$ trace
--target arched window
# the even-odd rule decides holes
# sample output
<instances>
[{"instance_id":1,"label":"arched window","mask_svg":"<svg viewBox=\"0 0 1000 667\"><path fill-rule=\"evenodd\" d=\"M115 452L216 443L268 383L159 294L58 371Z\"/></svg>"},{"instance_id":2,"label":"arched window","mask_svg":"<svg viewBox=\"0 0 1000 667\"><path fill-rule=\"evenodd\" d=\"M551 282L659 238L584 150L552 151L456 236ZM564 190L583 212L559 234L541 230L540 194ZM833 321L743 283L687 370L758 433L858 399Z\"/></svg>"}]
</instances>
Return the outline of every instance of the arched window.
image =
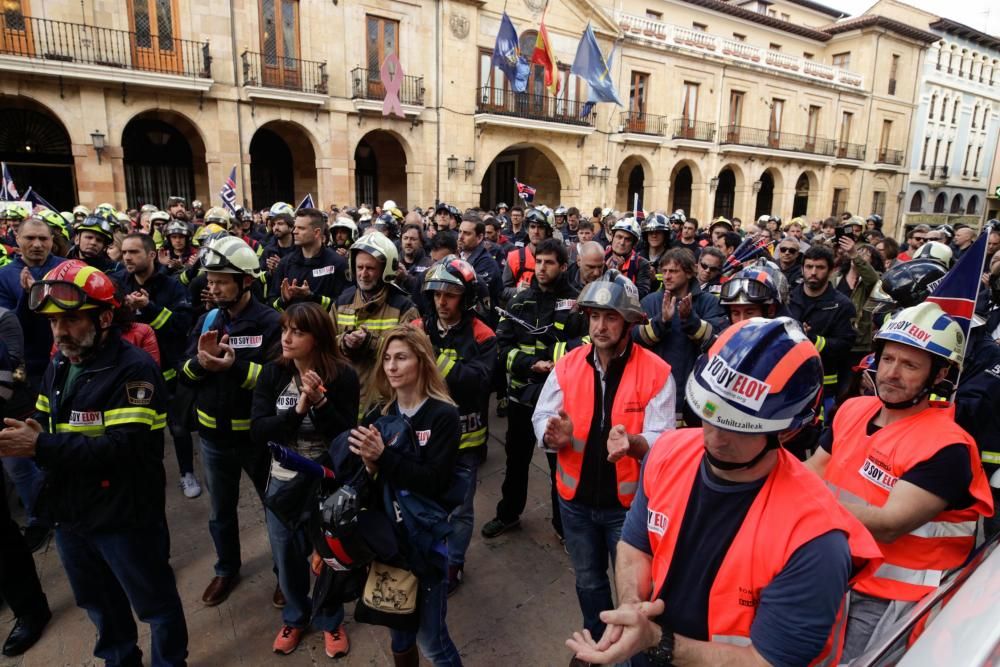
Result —
<instances>
[{"instance_id":1,"label":"arched window","mask_svg":"<svg viewBox=\"0 0 1000 667\"><path fill-rule=\"evenodd\" d=\"M951 75L954 71L954 67L957 55L956 48L953 44L950 48L947 73Z\"/></svg>"},{"instance_id":2,"label":"arched window","mask_svg":"<svg viewBox=\"0 0 1000 667\"><path fill-rule=\"evenodd\" d=\"M942 68L942 65L944 58L946 47L945 43L943 41L938 44L936 68L939 72Z\"/></svg>"},{"instance_id":3,"label":"arched window","mask_svg":"<svg viewBox=\"0 0 1000 667\"><path fill-rule=\"evenodd\" d=\"M944 213L947 203L947 198L946 194L942 192L936 197L933 208L933 213Z\"/></svg>"},{"instance_id":4,"label":"arched window","mask_svg":"<svg viewBox=\"0 0 1000 667\"><path fill-rule=\"evenodd\" d=\"M974 195L970 197L970 198L967 204L965 213L968 215L974 215L978 214L978 210L979 200L978 196Z\"/></svg>"},{"instance_id":5,"label":"arched window","mask_svg":"<svg viewBox=\"0 0 1000 667\"><path fill-rule=\"evenodd\" d=\"M909 212L918 213L922 212L923 204L924 197L922 191L917 190L913 195L910 203Z\"/></svg>"},{"instance_id":6,"label":"arched window","mask_svg":"<svg viewBox=\"0 0 1000 667\"><path fill-rule=\"evenodd\" d=\"M963 199L961 194L955 194L952 200L950 210L950 214L961 214L963 211Z\"/></svg>"}]
</instances>

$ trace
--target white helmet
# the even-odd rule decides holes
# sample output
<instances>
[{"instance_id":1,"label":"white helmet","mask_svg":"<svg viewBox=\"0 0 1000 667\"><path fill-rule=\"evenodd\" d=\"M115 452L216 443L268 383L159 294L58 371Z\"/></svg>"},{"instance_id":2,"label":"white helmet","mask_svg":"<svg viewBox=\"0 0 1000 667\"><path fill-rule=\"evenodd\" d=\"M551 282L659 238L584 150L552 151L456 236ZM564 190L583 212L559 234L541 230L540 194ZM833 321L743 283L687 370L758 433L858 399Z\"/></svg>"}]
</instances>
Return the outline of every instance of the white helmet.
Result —
<instances>
[{"instance_id":1,"label":"white helmet","mask_svg":"<svg viewBox=\"0 0 1000 667\"><path fill-rule=\"evenodd\" d=\"M947 244L937 241L928 241L914 253L913 259L924 258L935 260L943 264L946 268L950 267L953 256L953 251Z\"/></svg>"}]
</instances>

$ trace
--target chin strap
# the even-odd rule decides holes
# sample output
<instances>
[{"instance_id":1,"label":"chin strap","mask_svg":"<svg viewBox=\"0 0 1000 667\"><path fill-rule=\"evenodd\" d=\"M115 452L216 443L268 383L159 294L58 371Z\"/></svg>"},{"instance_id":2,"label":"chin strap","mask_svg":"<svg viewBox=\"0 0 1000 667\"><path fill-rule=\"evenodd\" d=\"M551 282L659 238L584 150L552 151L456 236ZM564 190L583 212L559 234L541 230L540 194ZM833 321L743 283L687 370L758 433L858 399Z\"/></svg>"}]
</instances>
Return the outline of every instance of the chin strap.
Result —
<instances>
[{"instance_id":1,"label":"chin strap","mask_svg":"<svg viewBox=\"0 0 1000 667\"><path fill-rule=\"evenodd\" d=\"M766 445L762 448L760 452L747 462L733 462L723 461L712 455L710 451L706 448L705 453L707 459L712 466L721 470L730 471L744 469L749 469L757 464L772 450L778 449L780 445L778 436L774 434L768 434Z\"/></svg>"}]
</instances>

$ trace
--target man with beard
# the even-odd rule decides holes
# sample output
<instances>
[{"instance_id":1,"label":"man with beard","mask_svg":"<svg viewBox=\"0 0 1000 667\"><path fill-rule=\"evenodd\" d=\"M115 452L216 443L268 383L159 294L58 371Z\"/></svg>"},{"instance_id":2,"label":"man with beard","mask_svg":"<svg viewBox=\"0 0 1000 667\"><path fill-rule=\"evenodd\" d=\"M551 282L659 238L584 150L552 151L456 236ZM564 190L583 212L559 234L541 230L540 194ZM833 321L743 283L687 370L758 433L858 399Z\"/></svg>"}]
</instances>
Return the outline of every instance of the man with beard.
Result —
<instances>
[{"instance_id":1,"label":"man with beard","mask_svg":"<svg viewBox=\"0 0 1000 667\"><path fill-rule=\"evenodd\" d=\"M408 293L414 304L421 306L421 312L424 312L423 303L420 292L424 274L433 262L432 258L425 252L423 240L422 228L420 224L406 223L401 238L401 255L395 281L397 286Z\"/></svg>"},{"instance_id":2,"label":"man with beard","mask_svg":"<svg viewBox=\"0 0 1000 667\"><path fill-rule=\"evenodd\" d=\"M164 380L168 396L175 397L177 390L177 368L184 358L185 341L192 322L191 307L187 290L158 263L152 236L140 233L131 233L122 242L122 256L125 270L111 276L124 291L124 307L131 311L135 319L150 326L153 330L159 347ZM188 416L172 400L168 407L168 423L173 439L180 477L179 485L187 498L195 498L201 494L201 487L194 473L193 460L193 440L186 426Z\"/></svg>"},{"instance_id":3,"label":"man with beard","mask_svg":"<svg viewBox=\"0 0 1000 667\"><path fill-rule=\"evenodd\" d=\"M346 259L348 255L349 249L353 243L358 237L358 230L357 225L353 219L349 215L343 214L338 214L331 226L331 247L340 255ZM420 225L419 215L417 215L417 224Z\"/></svg>"},{"instance_id":4,"label":"man with beard","mask_svg":"<svg viewBox=\"0 0 1000 667\"><path fill-rule=\"evenodd\" d=\"M515 243L514 249L508 254L503 275L503 290L501 298L508 303L514 295L530 286L534 272L535 263L534 250L541 242L552 237L553 229L545 213L539 209L531 208L524 216L526 231L526 243L519 244ZM514 213L519 210L515 206Z\"/></svg>"},{"instance_id":5,"label":"man with beard","mask_svg":"<svg viewBox=\"0 0 1000 667\"><path fill-rule=\"evenodd\" d=\"M190 222L190 218L186 206L186 200L182 197L172 196L168 198L166 209L171 218ZM206 218L205 223L209 222Z\"/></svg>"},{"instance_id":6,"label":"man with beard","mask_svg":"<svg viewBox=\"0 0 1000 667\"><path fill-rule=\"evenodd\" d=\"M481 309L489 324L495 325L495 318L492 310L493 306L498 305L502 288L502 275L499 267L488 251L485 242L485 224L474 216L469 216L460 223L458 233L458 247L462 258L473 266L485 293L488 297L488 303L485 308Z\"/></svg>"},{"instance_id":7,"label":"man with beard","mask_svg":"<svg viewBox=\"0 0 1000 667\"><path fill-rule=\"evenodd\" d=\"M696 235L697 233L697 222L693 219L685 219L681 224L679 237L674 240L671 246L673 248L683 248L688 250L697 258L700 252L700 245Z\"/></svg>"},{"instance_id":8,"label":"man with beard","mask_svg":"<svg viewBox=\"0 0 1000 667\"><path fill-rule=\"evenodd\" d=\"M216 552L215 575L201 597L205 606L215 606L225 601L238 582L242 563L237 509L242 471L246 473L261 497L268 475L269 456L266 447L251 444L249 436L252 393L263 365L271 359L280 338L279 314L253 298L251 288L260 272L257 254L242 239L227 237L212 242L200 259L210 298L215 307L200 318L190 334L186 358L177 376L195 392L194 406L198 421L204 469L211 502L209 528Z\"/></svg>"},{"instance_id":9,"label":"man with beard","mask_svg":"<svg viewBox=\"0 0 1000 667\"><path fill-rule=\"evenodd\" d=\"M98 630L94 656L114 665L142 665L133 613L150 626L153 665L184 665L187 655L187 629L169 558L169 538L165 515L163 452L166 397L159 369L147 353L121 340L117 325L120 305L114 283L104 273L75 259L60 265L30 286L27 300L32 311L49 319L58 351L45 374L37 402L37 421L7 419L0 435L0 456L32 457L47 476L37 498L36 512L56 526L58 552L78 606L86 611Z\"/></svg>"},{"instance_id":10,"label":"man with beard","mask_svg":"<svg viewBox=\"0 0 1000 667\"><path fill-rule=\"evenodd\" d=\"M580 222L580 210L576 207L571 207L565 210L565 224L560 226L560 231L566 244L575 244L577 240L578 227ZM556 217L558 218L558 208Z\"/></svg>"},{"instance_id":11,"label":"man with beard","mask_svg":"<svg viewBox=\"0 0 1000 667\"><path fill-rule=\"evenodd\" d=\"M399 266L398 254L395 245L381 233L369 232L352 245L349 258L349 275L356 284L344 290L337 300L335 308L336 321L340 332L338 341L358 375L362 391L359 414L365 415L377 399L372 380L375 367L381 360L376 358L379 343L384 332L400 324L410 323L421 316L407 293L394 284Z\"/></svg>"},{"instance_id":12,"label":"man with beard","mask_svg":"<svg viewBox=\"0 0 1000 667\"><path fill-rule=\"evenodd\" d=\"M292 223L282 216L273 221L270 242L265 246L261 256L262 268L267 272L269 283L273 284L271 278L280 261L294 251L296 247L292 231Z\"/></svg>"},{"instance_id":13,"label":"man with beard","mask_svg":"<svg viewBox=\"0 0 1000 667\"><path fill-rule=\"evenodd\" d=\"M674 428L675 388L669 365L653 353L634 344L628 329L645 318L635 285L613 268L599 280L589 284L580 294L576 304L588 319L591 344L578 347L558 361L543 386L532 417L535 437L545 446L557 452L556 485L563 532L575 574L578 599L586 627L596 641L605 631L598 614L614 605L607 573L609 558L613 563L622 526L639 480L640 464L650 446L664 431Z\"/></svg>"},{"instance_id":14,"label":"man with beard","mask_svg":"<svg viewBox=\"0 0 1000 667\"><path fill-rule=\"evenodd\" d=\"M519 203L510 210L510 225L504 228L503 232L512 244L516 247L523 247L529 243L527 226L524 224L525 220L525 210Z\"/></svg>"},{"instance_id":15,"label":"man with beard","mask_svg":"<svg viewBox=\"0 0 1000 667\"><path fill-rule=\"evenodd\" d=\"M652 279L652 271L648 260L635 251L635 247L639 242L641 238L639 223L632 218L623 218L614 224L611 230L611 240L606 253L606 264L609 269L616 269L632 282L638 290L641 299L649 293Z\"/></svg>"},{"instance_id":16,"label":"man with beard","mask_svg":"<svg viewBox=\"0 0 1000 667\"><path fill-rule=\"evenodd\" d=\"M804 254L802 272L803 282L791 289L788 306L790 315L802 324L803 330L816 347L820 354L824 371L824 387L823 398L825 413L829 414L835 404L838 376L851 361L849 353L858 335L852 323L857 311L850 299L832 286L830 282L834 261L832 252L824 246L814 245Z\"/></svg>"}]
</instances>

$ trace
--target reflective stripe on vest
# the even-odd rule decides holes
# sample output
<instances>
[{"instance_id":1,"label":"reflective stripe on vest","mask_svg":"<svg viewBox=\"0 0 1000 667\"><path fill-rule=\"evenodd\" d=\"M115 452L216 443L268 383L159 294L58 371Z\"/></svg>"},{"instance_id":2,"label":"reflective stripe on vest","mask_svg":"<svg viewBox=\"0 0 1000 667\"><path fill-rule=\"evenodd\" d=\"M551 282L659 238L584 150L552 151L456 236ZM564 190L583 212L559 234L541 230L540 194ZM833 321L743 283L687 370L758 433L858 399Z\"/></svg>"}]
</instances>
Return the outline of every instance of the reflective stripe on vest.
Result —
<instances>
[{"instance_id":1,"label":"reflective stripe on vest","mask_svg":"<svg viewBox=\"0 0 1000 667\"><path fill-rule=\"evenodd\" d=\"M953 406L932 406L914 415L885 426L870 436L866 432L867 424L882 408L881 402L872 396L847 400L833 419L834 447L823 478L839 501L878 507L885 505L897 480L916 465L931 458L944 447L957 443L965 446L969 453L972 475L969 491L974 500L972 507L961 510L944 510L929 521L890 543L879 543L885 557L885 563L872 578L856 586L858 592L888 600L916 601L936 588L947 571L961 566L974 546L976 522L991 507L991 495L973 439L955 423Z\"/></svg>"},{"instance_id":2,"label":"reflective stripe on vest","mask_svg":"<svg viewBox=\"0 0 1000 667\"><path fill-rule=\"evenodd\" d=\"M750 632L757 611L761 593L782 570L800 546L834 529L847 534L854 566L854 582L871 575L881 563L881 555L872 537L862 524L833 499L816 476L784 449L778 449L776 463L754 500L723 559L709 593L707 627L712 641L742 646L750 644ZM642 484L647 501L647 530L652 556L651 568L653 599L659 596L668 575L693 487L700 473L704 452L702 429L685 429L664 433L652 447L646 458ZM822 651L811 664L817 665L836 664L840 656L843 642L844 600Z\"/></svg>"},{"instance_id":3,"label":"reflective stripe on vest","mask_svg":"<svg viewBox=\"0 0 1000 667\"><path fill-rule=\"evenodd\" d=\"M603 418L594 414L595 392L595 369L586 359L593 346L583 345L568 353L557 362L554 368L563 397L563 409L569 414L573 424L573 446L558 450L556 484L560 496L567 501L574 499L584 461L584 451L593 420ZM610 425L622 424L630 435L642 433L646 407L670 379L670 365L651 352L633 344L612 403L611 413L608 417ZM624 456L615 463L617 494L622 507L629 507L636 492L639 473L639 462L631 456Z\"/></svg>"}]
</instances>

